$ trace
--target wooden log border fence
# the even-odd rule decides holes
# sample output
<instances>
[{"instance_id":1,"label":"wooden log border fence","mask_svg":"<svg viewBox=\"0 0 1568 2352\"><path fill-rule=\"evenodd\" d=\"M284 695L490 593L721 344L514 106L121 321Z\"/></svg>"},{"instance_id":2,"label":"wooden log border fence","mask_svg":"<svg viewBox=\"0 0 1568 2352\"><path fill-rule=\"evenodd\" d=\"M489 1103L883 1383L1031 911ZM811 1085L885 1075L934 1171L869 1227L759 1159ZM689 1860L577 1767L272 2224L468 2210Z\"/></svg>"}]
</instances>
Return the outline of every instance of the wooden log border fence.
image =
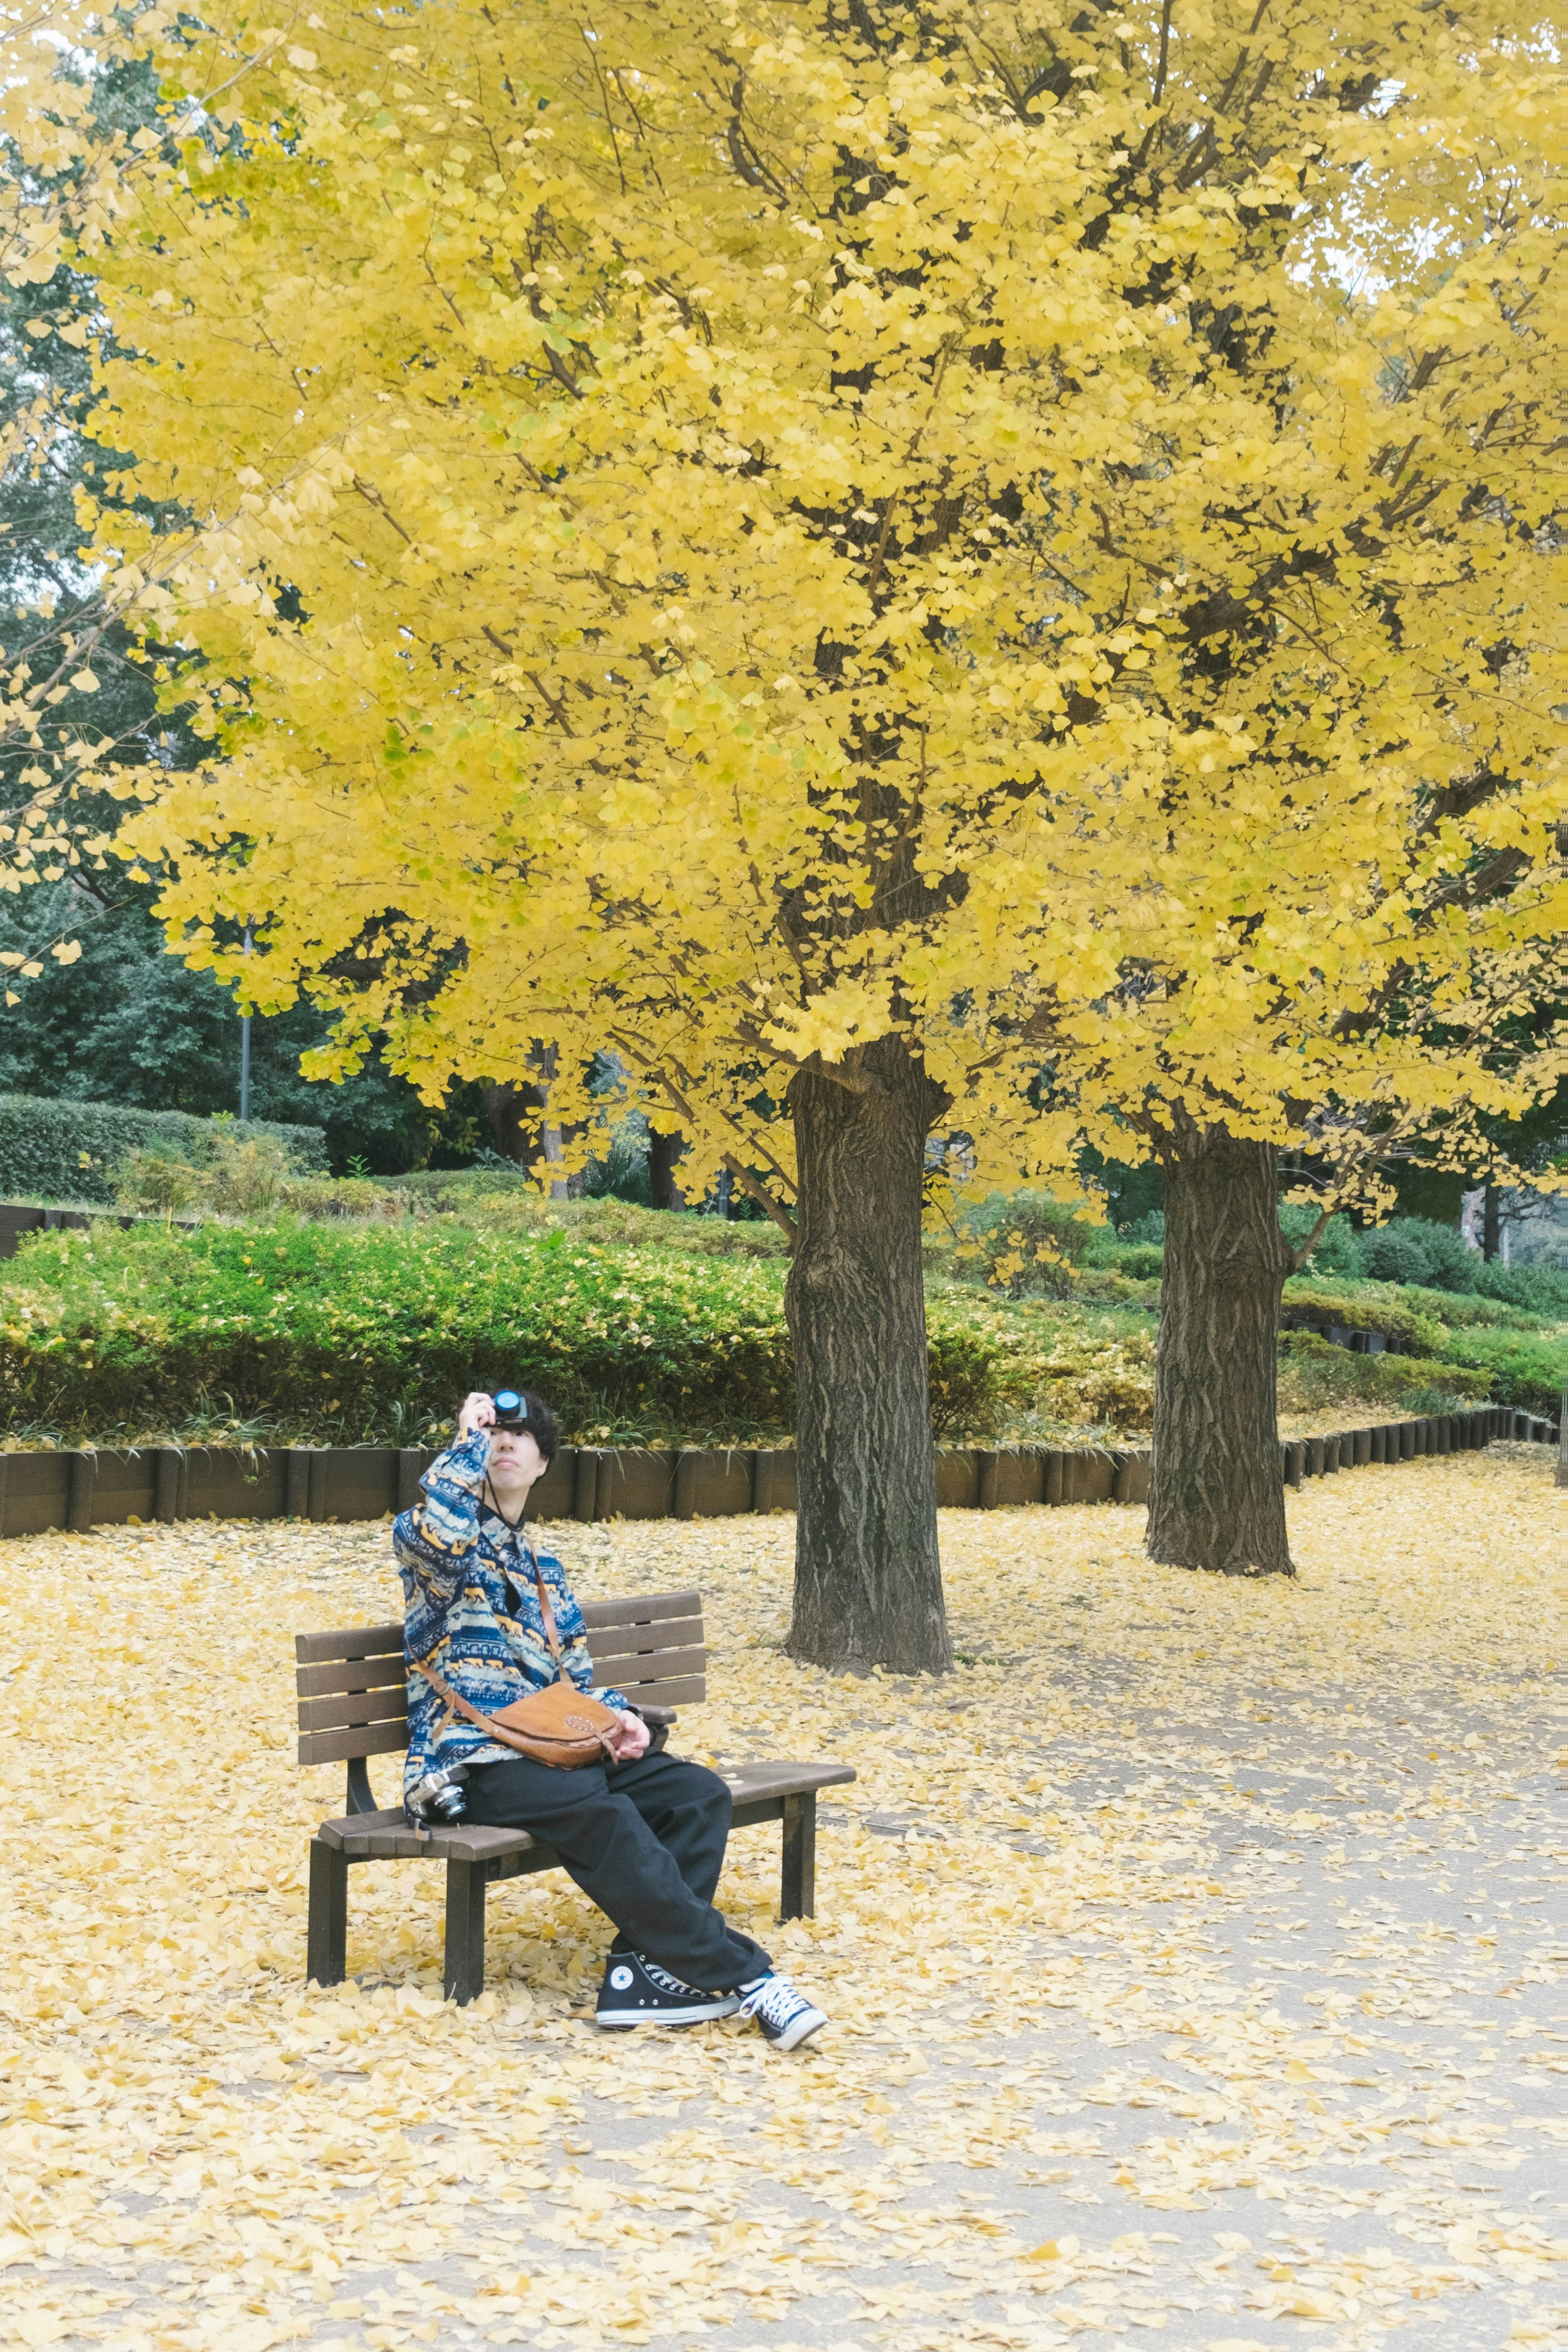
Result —
<instances>
[{"instance_id":1,"label":"wooden log border fence","mask_svg":"<svg viewBox=\"0 0 1568 2352\"><path fill-rule=\"evenodd\" d=\"M408 1507L433 1451L370 1446L241 1450L169 1446L130 1450L88 1449L0 1454L0 1537L210 1518L366 1520ZM792 1449L674 1449L562 1447L535 1491L537 1517L546 1520L724 1517L795 1508L795 1458ZM1142 1503L1147 1500L1151 1459L1148 1450L1026 1447L937 1448L938 1502L943 1507L984 1509L1027 1504ZM1479 1448L1499 1438L1556 1443L1554 1424L1508 1408L1486 1407L1456 1414L1383 1424L1280 1444L1281 1472L1287 1486L1344 1469Z\"/></svg>"}]
</instances>

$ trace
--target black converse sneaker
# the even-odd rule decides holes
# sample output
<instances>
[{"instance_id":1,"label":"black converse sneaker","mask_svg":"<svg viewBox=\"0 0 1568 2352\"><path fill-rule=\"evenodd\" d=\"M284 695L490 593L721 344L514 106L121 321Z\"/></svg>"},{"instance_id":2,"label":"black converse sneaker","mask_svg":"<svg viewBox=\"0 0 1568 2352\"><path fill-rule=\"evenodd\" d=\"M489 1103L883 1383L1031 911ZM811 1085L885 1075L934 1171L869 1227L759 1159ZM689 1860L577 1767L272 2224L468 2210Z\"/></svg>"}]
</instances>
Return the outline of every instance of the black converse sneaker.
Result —
<instances>
[{"instance_id":1,"label":"black converse sneaker","mask_svg":"<svg viewBox=\"0 0 1568 2352\"><path fill-rule=\"evenodd\" d=\"M731 2014L742 2005L739 1992L708 1994L690 1987L640 1953L611 1954L596 2001L595 2024L606 2030L626 2030L642 2024L685 2025Z\"/></svg>"},{"instance_id":2,"label":"black converse sneaker","mask_svg":"<svg viewBox=\"0 0 1568 2352\"><path fill-rule=\"evenodd\" d=\"M755 2019L766 2041L783 2051L793 2050L828 2021L826 2014L799 1992L786 1976L774 1972L741 1988L740 2014Z\"/></svg>"}]
</instances>

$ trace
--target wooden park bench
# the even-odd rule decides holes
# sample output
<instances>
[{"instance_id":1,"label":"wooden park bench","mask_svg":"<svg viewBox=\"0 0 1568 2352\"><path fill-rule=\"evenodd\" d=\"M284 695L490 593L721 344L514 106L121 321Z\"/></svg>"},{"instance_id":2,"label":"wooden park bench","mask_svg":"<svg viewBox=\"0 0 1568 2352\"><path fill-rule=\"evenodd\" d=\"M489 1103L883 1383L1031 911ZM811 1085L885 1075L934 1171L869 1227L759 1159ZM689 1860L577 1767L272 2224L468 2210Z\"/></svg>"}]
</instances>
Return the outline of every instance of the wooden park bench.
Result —
<instances>
[{"instance_id":1,"label":"wooden park bench","mask_svg":"<svg viewBox=\"0 0 1568 2352\"><path fill-rule=\"evenodd\" d=\"M322 1822L310 1844L307 1945L307 1977L325 1987L345 1979L348 1868L363 1862L442 1859L447 1864L444 1992L461 2005L476 1999L483 1990L486 1895L491 1884L560 1866L557 1852L523 1831L461 1823L416 1838L401 1807L377 1809L365 1759L407 1749L406 1675L402 1622L296 1636L300 1764L347 1763L346 1815ZM674 1724L673 1706L706 1696L706 1658L700 1594L690 1590L584 1605L595 1684L622 1689L654 1724ZM726 1769L736 1827L773 1820L782 1822L781 1918L814 1916L816 1791L857 1778L849 1766L751 1760Z\"/></svg>"}]
</instances>

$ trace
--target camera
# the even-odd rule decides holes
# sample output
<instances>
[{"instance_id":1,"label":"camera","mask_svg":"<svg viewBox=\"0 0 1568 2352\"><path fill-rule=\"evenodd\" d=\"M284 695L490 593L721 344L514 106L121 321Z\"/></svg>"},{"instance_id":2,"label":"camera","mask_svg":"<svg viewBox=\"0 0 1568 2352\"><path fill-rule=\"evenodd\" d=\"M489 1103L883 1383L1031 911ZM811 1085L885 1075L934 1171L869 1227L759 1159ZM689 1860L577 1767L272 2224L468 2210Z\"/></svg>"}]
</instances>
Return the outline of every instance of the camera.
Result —
<instances>
[{"instance_id":1,"label":"camera","mask_svg":"<svg viewBox=\"0 0 1568 2352\"><path fill-rule=\"evenodd\" d=\"M502 1389L492 1393L490 1401L494 1410L494 1428L516 1433L527 1430L530 1424L527 1400L513 1389Z\"/></svg>"},{"instance_id":2,"label":"camera","mask_svg":"<svg viewBox=\"0 0 1568 2352\"><path fill-rule=\"evenodd\" d=\"M467 1807L462 1787L468 1778L468 1767L459 1762L425 1775L405 1793L405 1812L412 1827L427 1829L433 1826L448 1826L463 1818Z\"/></svg>"}]
</instances>

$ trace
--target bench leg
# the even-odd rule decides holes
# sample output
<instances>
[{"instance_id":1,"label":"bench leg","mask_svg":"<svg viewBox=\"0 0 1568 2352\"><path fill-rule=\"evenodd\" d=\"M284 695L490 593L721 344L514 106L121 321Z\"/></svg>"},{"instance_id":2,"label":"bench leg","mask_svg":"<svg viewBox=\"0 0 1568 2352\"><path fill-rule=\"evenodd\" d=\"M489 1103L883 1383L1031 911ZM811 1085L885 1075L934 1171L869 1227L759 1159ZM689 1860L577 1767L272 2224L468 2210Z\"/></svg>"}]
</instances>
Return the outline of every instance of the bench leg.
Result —
<instances>
[{"instance_id":1,"label":"bench leg","mask_svg":"<svg viewBox=\"0 0 1568 2352\"><path fill-rule=\"evenodd\" d=\"M342 1852L313 1838L310 1849L307 1938L307 1979L325 1987L342 1983L345 1973L348 1863Z\"/></svg>"},{"instance_id":2,"label":"bench leg","mask_svg":"<svg viewBox=\"0 0 1568 2352\"><path fill-rule=\"evenodd\" d=\"M816 1807L815 1792L784 1799L781 1889L781 1920L815 1916L815 1879Z\"/></svg>"},{"instance_id":3,"label":"bench leg","mask_svg":"<svg viewBox=\"0 0 1568 2352\"><path fill-rule=\"evenodd\" d=\"M484 1989L486 1882L483 1864L449 1859L447 1865L444 1990L446 1997L463 2006L478 1998Z\"/></svg>"}]
</instances>

